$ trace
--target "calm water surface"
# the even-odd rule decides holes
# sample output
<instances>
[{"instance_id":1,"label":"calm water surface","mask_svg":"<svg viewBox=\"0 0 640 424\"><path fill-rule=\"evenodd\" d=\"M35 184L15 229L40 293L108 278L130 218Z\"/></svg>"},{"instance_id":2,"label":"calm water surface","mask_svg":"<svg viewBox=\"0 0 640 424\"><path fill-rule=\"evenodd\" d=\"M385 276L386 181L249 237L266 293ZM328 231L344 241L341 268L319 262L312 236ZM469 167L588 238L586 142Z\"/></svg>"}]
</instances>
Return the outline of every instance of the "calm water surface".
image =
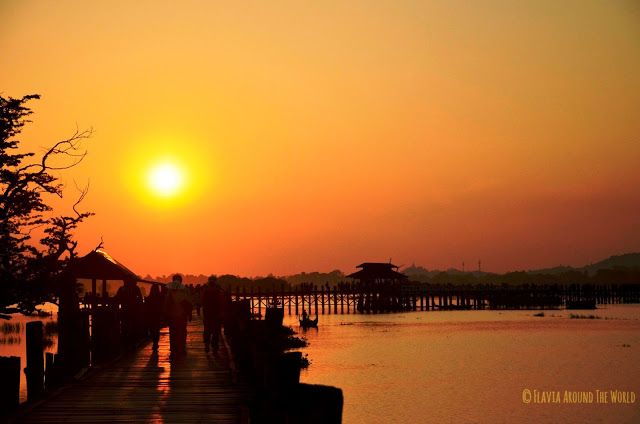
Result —
<instances>
[{"instance_id":1,"label":"calm water surface","mask_svg":"<svg viewBox=\"0 0 640 424\"><path fill-rule=\"evenodd\" d=\"M20 357L22 371L26 366L26 323L32 321L42 321L44 325L48 322L56 322L56 313L49 317L25 316L15 313L10 321L0 320L0 356L15 356ZM45 352L57 353L57 333L45 335ZM20 392L20 402L25 402L27 398L26 375L21 371ZM19 326L18 332L12 331L6 331L1 327L5 323Z\"/></svg>"},{"instance_id":2,"label":"calm water surface","mask_svg":"<svg viewBox=\"0 0 640 424\"><path fill-rule=\"evenodd\" d=\"M545 311L545 317L534 317L535 311L452 311L373 315L320 315L320 328L303 333L311 345L303 350L312 361L312 366L301 374L302 382L333 385L343 389L345 401L343 417L346 424L377 423L451 422L494 423L528 422L537 423L640 423L640 354L640 305L614 305L591 311ZM548 404L524 404L523 389L546 391L566 391L626 390L636 392L635 404ZM598 316L602 319L569 319L569 313ZM286 318L292 326L296 318Z\"/></svg>"}]
</instances>

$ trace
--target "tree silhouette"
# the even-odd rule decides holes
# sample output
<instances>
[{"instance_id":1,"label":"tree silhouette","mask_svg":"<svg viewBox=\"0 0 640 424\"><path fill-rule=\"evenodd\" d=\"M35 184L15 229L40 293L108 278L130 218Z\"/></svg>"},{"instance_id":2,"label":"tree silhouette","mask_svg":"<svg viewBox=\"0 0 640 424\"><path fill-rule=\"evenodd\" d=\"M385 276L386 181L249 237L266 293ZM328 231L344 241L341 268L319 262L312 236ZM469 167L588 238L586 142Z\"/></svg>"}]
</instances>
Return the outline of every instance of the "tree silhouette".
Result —
<instances>
[{"instance_id":1,"label":"tree silhouette","mask_svg":"<svg viewBox=\"0 0 640 424\"><path fill-rule=\"evenodd\" d=\"M48 194L62 198L64 186L52 172L68 169L78 165L88 153L82 147L83 141L91 136L91 130L77 131L70 137L57 142L47 149L41 157L37 158L35 153L21 151L20 140L16 138L22 131L25 124L31 122L28 118L33 111L25 104L31 100L40 99L40 95L32 94L20 98L0 97L0 316L8 312L32 313L37 304L45 300L51 300L55 295L55 288L67 260L75 256L76 243L72 238L73 229L93 213L79 211L78 206L88 192L88 186L81 189L79 199L73 206L73 216L50 216L53 210L47 203ZM31 232L37 227L43 227L44 237L37 243L32 240ZM18 308L6 308L16 303Z\"/></svg>"}]
</instances>

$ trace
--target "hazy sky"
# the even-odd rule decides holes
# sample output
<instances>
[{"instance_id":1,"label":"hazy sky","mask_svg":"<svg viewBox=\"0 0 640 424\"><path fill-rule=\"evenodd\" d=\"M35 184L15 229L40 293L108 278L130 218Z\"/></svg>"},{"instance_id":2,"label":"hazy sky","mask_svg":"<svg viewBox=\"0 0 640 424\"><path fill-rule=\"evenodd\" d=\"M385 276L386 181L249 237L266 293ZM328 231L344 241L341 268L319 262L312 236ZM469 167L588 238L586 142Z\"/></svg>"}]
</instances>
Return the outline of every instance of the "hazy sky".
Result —
<instances>
[{"instance_id":1,"label":"hazy sky","mask_svg":"<svg viewBox=\"0 0 640 424\"><path fill-rule=\"evenodd\" d=\"M340 269L349 271L361 261L392 261L398 265L416 263L430 268L473 267L482 258L484 270L501 271L565 264L580 265L618 253L640 250L640 6L634 1L276 1L271 2L155 1L0 1L0 92L7 97L39 92L43 99L31 103L36 113L22 137L28 147L39 149L81 128L94 127L87 160L63 178L70 184L64 207L69 208L75 195L72 180L92 183L84 207L98 213L78 231L80 254L91 250L103 235L107 251L142 275L173 272L258 274ZM145 177L156 163L171 161L184 172L184 189L175 197L160 198L149 189Z\"/></svg>"}]
</instances>

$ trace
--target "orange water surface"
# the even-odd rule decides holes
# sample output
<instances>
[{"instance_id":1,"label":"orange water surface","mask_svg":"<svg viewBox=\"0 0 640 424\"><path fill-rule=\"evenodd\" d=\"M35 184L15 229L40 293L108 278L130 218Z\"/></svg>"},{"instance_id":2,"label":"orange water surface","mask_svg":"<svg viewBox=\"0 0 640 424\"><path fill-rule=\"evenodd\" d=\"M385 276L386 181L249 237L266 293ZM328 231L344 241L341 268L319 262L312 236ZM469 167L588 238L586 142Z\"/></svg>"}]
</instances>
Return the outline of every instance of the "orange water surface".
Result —
<instances>
[{"instance_id":1,"label":"orange water surface","mask_svg":"<svg viewBox=\"0 0 640 424\"><path fill-rule=\"evenodd\" d=\"M312 362L308 370L302 370L302 382L337 386L343 390L345 400L343 416L345 424L384 423L635 423L640 422L640 366L638 362L640 347L640 305L608 305L593 311L545 311L543 317L534 316L538 311L453 311L368 315L320 315L319 329L300 332L311 343L304 351ZM592 403L569 403L564 401L564 391L589 392L617 390L634 392L636 399L632 404L599 403L595 396ZM526 402L526 392L560 392L561 403ZM587 316L593 314L600 319L571 319L570 313ZM297 330L294 316L284 319Z\"/></svg>"}]
</instances>

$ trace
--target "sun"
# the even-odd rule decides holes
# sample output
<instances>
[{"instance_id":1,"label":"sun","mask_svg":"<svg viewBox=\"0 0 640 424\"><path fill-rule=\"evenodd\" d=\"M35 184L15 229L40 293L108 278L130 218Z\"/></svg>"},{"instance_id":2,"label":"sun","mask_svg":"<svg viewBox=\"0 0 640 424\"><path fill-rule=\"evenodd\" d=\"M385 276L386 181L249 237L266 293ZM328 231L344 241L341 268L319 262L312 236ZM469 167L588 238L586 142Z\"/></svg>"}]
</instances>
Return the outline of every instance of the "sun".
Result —
<instances>
[{"instance_id":1,"label":"sun","mask_svg":"<svg viewBox=\"0 0 640 424\"><path fill-rule=\"evenodd\" d=\"M148 176L148 184L153 193L162 197L169 197L174 196L182 190L184 183L184 173L180 167L173 163L167 162L154 165L149 171Z\"/></svg>"}]
</instances>

